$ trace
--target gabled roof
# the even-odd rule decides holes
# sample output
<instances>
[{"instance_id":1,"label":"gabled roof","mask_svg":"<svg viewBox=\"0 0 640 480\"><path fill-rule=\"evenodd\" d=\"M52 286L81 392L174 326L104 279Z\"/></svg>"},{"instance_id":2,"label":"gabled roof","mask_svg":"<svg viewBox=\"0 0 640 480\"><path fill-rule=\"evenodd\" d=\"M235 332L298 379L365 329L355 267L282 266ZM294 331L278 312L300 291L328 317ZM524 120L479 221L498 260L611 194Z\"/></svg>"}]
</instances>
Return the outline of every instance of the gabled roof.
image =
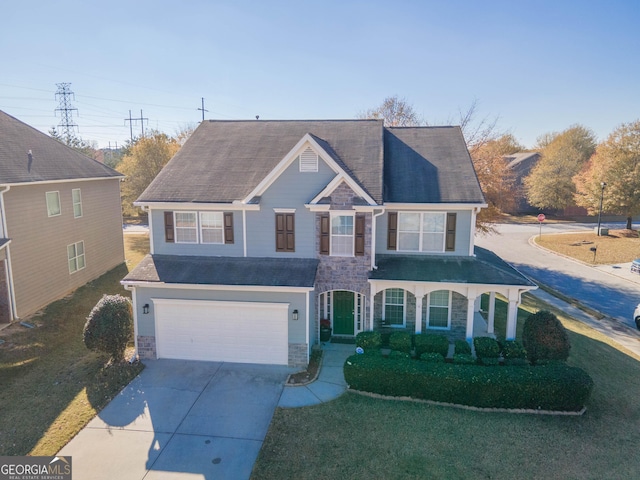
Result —
<instances>
[{"instance_id":1,"label":"gabled roof","mask_svg":"<svg viewBox=\"0 0 640 480\"><path fill-rule=\"evenodd\" d=\"M84 155L9 115L4 112L0 111L0 184L12 184L95 178L124 177L120 173Z\"/></svg>"},{"instance_id":2,"label":"gabled roof","mask_svg":"<svg viewBox=\"0 0 640 480\"><path fill-rule=\"evenodd\" d=\"M443 127L393 127L385 129L384 140L385 165L384 169L385 183L384 202L403 203L486 203L460 128L455 126Z\"/></svg>"},{"instance_id":3,"label":"gabled roof","mask_svg":"<svg viewBox=\"0 0 640 480\"><path fill-rule=\"evenodd\" d=\"M330 156L343 164L356 182L364 188L373 199L382 204L382 120L333 120L277 121L254 120L250 121L203 121L182 148L170 161L139 198L137 202L189 202L228 203L245 199L306 134L312 135Z\"/></svg>"},{"instance_id":4,"label":"gabled roof","mask_svg":"<svg viewBox=\"0 0 640 480\"><path fill-rule=\"evenodd\" d=\"M528 160L538 161L537 160L540 156L540 152L521 152L503 156L508 163L507 164L509 168L513 168L522 163Z\"/></svg>"},{"instance_id":5,"label":"gabled roof","mask_svg":"<svg viewBox=\"0 0 640 480\"><path fill-rule=\"evenodd\" d=\"M147 255L121 282L126 283L153 283L176 284L255 286L293 287L313 288L318 264L318 259L292 258L264 258L156 255Z\"/></svg>"}]
</instances>

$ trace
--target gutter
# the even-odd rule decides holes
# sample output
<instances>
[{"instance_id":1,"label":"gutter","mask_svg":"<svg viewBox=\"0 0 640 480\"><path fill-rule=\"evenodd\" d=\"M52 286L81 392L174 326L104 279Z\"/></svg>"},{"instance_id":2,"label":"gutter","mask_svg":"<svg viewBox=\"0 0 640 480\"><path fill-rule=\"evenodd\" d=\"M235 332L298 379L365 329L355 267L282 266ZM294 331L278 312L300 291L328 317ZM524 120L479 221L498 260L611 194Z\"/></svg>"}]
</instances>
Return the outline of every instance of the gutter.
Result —
<instances>
[{"instance_id":1,"label":"gutter","mask_svg":"<svg viewBox=\"0 0 640 480\"><path fill-rule=\"evenodd\" d=\"M10 248L10 244L6 244L6 267L7 285L9 290L11 307L10 310L11 320L19 320L17 313L15 294ZM10 190L11 186L6 184L4 189L0 191L0 205L1 209L0 214L2 218L2 232L8 239L8 232L7 227L5 206L3 198L4 194Z\"/></svg>"},{"instance_id":2,"label":"gutter","mask_svg":"<svg viewBox=\"0 0 640 480\"><path fill-rule=\"evenodd\" d=\"M124 289L128 291L132 292L132 302L134 331L134 353L129 363L133 363L138 357L138 325L137 318L138 314L137 309L137 302L136 287L128 284L123 284Z\"/></svg>"}]
</instances>

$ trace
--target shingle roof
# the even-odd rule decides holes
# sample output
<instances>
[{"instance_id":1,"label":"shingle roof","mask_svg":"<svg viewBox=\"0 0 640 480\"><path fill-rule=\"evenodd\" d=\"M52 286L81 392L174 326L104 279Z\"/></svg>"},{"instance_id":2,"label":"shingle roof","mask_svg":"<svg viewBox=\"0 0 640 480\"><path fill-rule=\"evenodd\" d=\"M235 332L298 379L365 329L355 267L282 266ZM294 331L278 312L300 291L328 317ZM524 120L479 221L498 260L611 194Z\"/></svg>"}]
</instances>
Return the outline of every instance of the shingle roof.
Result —
<instances>
[{"instance_id":1,"label":"shingle roof","mask_svg":"<svg viewBox=\"0 0 640 480\"><path fill-rule=\"evenodd\" d=\"M318 259L287 258L221 257L195 256L148 255L121 281L125 283L147 282L154 283L218 285L298 287L313 288L318 264Z\"/></svg>"},{"instance_id":2,"label":"shingle roof","mask_svg":"<svg viewBox=\"0 0 640 480\"><path fill-rule=\"evenodd\" d=\"M330 145L331 149L328 153L346 166L353 177L377 202L382 202L382 120L342 120L272 121L254 120L250 121L203 121L185 144L137 200L143 202L200 202L225 203L244 198L268 175L294 146L307 134Z\"/></svg>"},{"instance_id":3,"label":"shingle roof","mask_svg":"<svg viewBox=\"0 0 640 480\"><path fill-rule=\"evenodd\" d=\"M491 285L507 285L512 286L535 287L536 285L530 280L490 251L479 247L475 247L475 257L398 255L380 255L376 257L377 268L370 273L370 279L430 282L440 282L474 284Z\"/></svg>"},{"instance_id":4,"label":"shingle roof","mask_svg":"<svg viewBox=\"0 0 640 480\"><path fill-rule=\"evenodd\" d=\"M393 127L385 129L384 142L385 165L384 169L385 181L384 202L411 203L486 203L461 131L460 127Z\"/></svg>"},{"instance_id":5,"label":"shingle roof","mask_svg":"<svg viewBox=\"0 0 640 480\"><path fill-rule=\"evenodd\" d=\"M0 184L9 184L48 181L72 179L122 177L120 173L80 153L9 115L4 112L0 111Z\"/></svg>"}]
</instances>

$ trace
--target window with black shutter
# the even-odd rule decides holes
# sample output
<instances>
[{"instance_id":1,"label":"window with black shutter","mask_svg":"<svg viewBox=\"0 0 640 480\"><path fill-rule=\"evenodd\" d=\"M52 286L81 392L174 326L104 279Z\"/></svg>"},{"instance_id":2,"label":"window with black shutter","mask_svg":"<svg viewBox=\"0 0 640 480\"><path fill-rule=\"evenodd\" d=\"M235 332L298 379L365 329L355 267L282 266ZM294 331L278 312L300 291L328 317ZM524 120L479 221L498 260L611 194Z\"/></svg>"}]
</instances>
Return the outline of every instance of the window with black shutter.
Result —
<instances>
[{"instance_id":1,"label":"window with black shutter","mask_svg":"<svg viewBox=\"0 0 640 480\"><path fill-rule=\"evenodd\" d=\"M165 241L168 243L175 243L174 224L174 217L172 211L164 211L165 234Z\"/></svg>"},{"instance_id":2,"label":"window with black shutter","mask_svg":"<svg viewBox=\"0 0 640 480\"><path fill-rule=\"evenodd\" d=\"M293 213L276 213L276 252L295 252L295 217Z\"/></svg>"}]
</instances>

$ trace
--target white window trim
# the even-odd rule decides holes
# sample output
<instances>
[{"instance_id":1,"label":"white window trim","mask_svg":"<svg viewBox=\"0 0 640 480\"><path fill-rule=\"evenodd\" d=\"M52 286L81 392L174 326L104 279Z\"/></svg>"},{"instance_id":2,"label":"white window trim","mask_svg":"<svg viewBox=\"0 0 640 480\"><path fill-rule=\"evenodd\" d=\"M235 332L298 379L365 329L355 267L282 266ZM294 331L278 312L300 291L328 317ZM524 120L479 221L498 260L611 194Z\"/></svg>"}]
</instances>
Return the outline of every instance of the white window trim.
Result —
<instances>
[{"instance_id":1,"label":"white window trim","mask_svg":"<svg viewBox=\"0 0 640 480\"><path fill-rule=\"evenodd\" d=\"M330 223L329 227L330 235L330 256L340 257L347 258L355 256L355 212L342 212L339 211L335 212L330 212ZM341 217L344 216L349 216L353 218L353 232L351 236L352 241L351 244L351 253L347 255L341 255L333 253L333 239L334 235L332 231L333 219L336 217ZM343 237L347 237L347 235L337 235Z\"/></svg>"},{"instance_id":2,"label":"white window trim","mask_svg":"<svg viewBox=\"0 0 640 480\"><path fill-rule=\"evenodd\" d=\"M225 236L224 217L224 211L173 211L174 221L174 243L178 244L193 245L199 244L206 245L224 245L226 240ZM222 215L222 242L203 242L201 214L204 213L217 213ZM195 214L196 226L195 224L196 234L196 241L178 241L178 228L187 228L191 229L195 227L177 227L177 214Z\"/></svg>"},{"instance_id":3,"label":"white window trim","mask_svg":"<svg viewBox=\"0 0 640 480\"><path fill-rule=\"evenodd\" d=\"M59 191L50 191L45 193L45 198L47 210L48 217L53 217L60 216L62 213L61 203L60 199L60 195ZM50 194L56 194L57 197L58 207L59 212L56 214L52 214L49 208L49 203L48 198Z\"/></svg>"},{"instance_id":4,"label":"white window trim","mask_svg":"<svg viewBox=\"0 0 640 480\"><path fill-rule=\"evenodd\" d=\"M407 297L407 291L399 287L393 287L382 290L383 296L382 317L382 321L385 326L393 328L406 328ZM386 297L386 292L391 289L396 289L403 290L403 303L402 324L390 324L386 323L386 304L387 306ZM389 304L392 305L397 306L397 304Z\"/></svg>"},{"instance_id":5,"label":"white window trim","mask_svg":"<svg viewBox=\"0 0 640 480\"><path fill-rule=\"evenodd\" d=\"M197 216L198 239L198 243L209 245L224 245L225 241L224 212L214 211L216 212L199 212ZM219 230L221 230L221 242L208 242L204 241L203 228L211 230L218 230L217 228L207 227L203 227L202 216L204 214L219 214L221 218L221 226Z\"/></svg>"},{"instance_id":6,"label":"white window trim","mask_svg":"<svg viewBox=\"0 0 640 480\"><path fill-rule=\"evenodd\" d=\"M396 243L398 252L440 253L445 252L446 244L446 238L447 212L414 212L405 211L401 212L398 212L398 223L396 235ZM423 232L424 216L425 214L432 215L441 215L443 218L444 226L442 244L440 250L423 250L423 237L425 232ZM416 214L416 213L420 215L420 223L418 232L405 232L400 230L400 216L404 214ZM419 241L418 250L404 250L400 249L400 233L419 233ZM426 232L430 233L434 232Z\"/></svg>"},{"instance_id":7,"label":"white window trim","mask_svg":"<svg viewBox=\"0 0 640 480\"><path fill-rule=\"evenodd\" d=\"M199 244L199 235L198 220L199 216L197 211L174 211L174 238L176 244ZM195 227L178 227L177 222L178 224L177 217L178 214L193 214L195 217ZM191 229L195 228L196 232L196 237L195 241L180 241L178 237L178 229L187 229L191 230Z\"/></svg>"},{"instance_id":8,"label":"white window trim","mask_svg":"<svg viewBox=\"0 0 640 480\"><path fill-rule=\"evenodd\" d=\"M83 211L82 198L81 189L79 188L74 188L76 189L72 189L72 198L73 210L74 218L79 218L83 217ZM78 191L79 201L77 202L75 201L74 196L74 192ZM80 210L80 214L76 216L76 205L78 205Z\"/></svg>"},{"instance_id":9,"label":"white window trim","mask_svg":"<svg viewBox=\"0 0 640 480\"><path fill-rule=\"evenodd\" d=\"M430 292L427 299L426 322L427 329L432 330L441 330L443 331L451 329L452 301L452 291L448 290L448 303L447 307L448 311L447 320L447 327L435 326L430 326L431 298L431 294L435 292ZM443 308L445 307L437 306L437 308Z\"/></svg>"},{"instance_id":10,"label":"white window trim","mask_svg":"<svg viewBox=\"0 0 640 480\"><path fill-rule=\"evenodd\" d=\"M83 240L67 245L67 253L69 273L72 274L77 273L77 272L86 268L86 252L84 246L84 241ZM77 253L77 246L82 244L82 248L83 252L81 256L82 256L83 260L83 266L74 270L71 269L71 261L75 259L76 261L76 268L77 266L77 259L81 257ZM69 247L73 245L76 252L76 256L69 259Z\"/></svg>"}]
</instances>

